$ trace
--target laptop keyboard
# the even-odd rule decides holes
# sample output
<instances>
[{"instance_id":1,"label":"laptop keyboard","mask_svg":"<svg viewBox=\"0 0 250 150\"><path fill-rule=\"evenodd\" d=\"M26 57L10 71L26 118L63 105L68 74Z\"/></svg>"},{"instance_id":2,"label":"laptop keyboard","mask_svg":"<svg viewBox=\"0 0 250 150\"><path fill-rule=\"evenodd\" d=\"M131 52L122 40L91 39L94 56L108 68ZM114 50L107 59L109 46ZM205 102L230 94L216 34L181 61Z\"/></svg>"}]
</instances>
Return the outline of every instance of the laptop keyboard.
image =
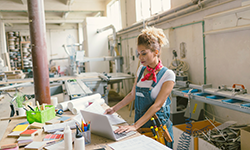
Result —
<instances>
[{"instance_id":1,"label":"laptop keyboard","mask_svg":"<svg viewBox=\"0 0 250 150\"><path fill-rule=\"evenodd\" d=\"M119 134L117 133L113 133L115 134L115 138L118 139L122 137L126 136L126 133L124 132Z\"/></svg>"},{"instance_id":2,"label":"laptop keyboard","mask_svg":"<svg viewBox=\"0 0 250 150\"><path fill-rule=\"evenodd\" d=\"M131 135L135 132L132 131L127 133L125 132L118 134L119 133L114 133L116 139L118 139L122 137Z\"/></svg>"}]
</instances>

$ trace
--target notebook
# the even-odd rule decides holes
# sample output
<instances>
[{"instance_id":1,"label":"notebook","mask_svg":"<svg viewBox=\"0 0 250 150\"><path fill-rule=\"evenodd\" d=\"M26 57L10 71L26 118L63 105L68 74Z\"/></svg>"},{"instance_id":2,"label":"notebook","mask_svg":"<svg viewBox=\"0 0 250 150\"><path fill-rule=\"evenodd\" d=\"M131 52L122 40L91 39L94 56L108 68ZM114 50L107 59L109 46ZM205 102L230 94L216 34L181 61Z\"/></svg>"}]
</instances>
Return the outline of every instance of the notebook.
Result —
<instances>
[{"instance_id":1,"label":"notebook","mask_svg":"<svg viewBox=\"0 0 250 150\"><path fill-rule=\"evenodd\" d=\"M132 132L117 134L119 133L114 133L114 130L118 128L115 126L111 126L111 124L107 116L102 114L98 114L93 112L83 111L85 110L80 110L81 113L85 121L86 122L90 121L91 123L90 128L92 133L96 134L97 135L105 137L110 139L113 140L117 141L123 139L136 133L135 131L130 131Z\"/></svg>"}]
</instances>

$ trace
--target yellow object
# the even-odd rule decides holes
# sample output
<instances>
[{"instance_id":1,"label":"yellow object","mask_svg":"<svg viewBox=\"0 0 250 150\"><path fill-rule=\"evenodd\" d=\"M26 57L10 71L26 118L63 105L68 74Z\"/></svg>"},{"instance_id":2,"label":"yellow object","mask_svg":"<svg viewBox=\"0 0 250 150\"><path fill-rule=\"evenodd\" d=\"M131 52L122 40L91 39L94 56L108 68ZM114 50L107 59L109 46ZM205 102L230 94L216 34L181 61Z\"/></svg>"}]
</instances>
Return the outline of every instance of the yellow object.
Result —
<instances>
[{"instance_id":1,"label":"yellow object","mask_svg":"<svg viewBox=\"0 0 250 150\"><path fill-rule=\"evenodd\" d=\"M15 131L24 131L28 128L29 124L24 124L26 125L18 125L12 130Z\"/></svg>"},{"instance_id":2,"label":"yellow object","mask_svg":"<svg viewBox=\"0 0 250 150\"><path fill-rule=\"evenodd\" d=\"M41 111L40 106L38 101L36 101L37 107L39 111Z\"/></svg>"},{"instance_id":3,"label":"yellow object","mask_svg":"<svg viewBox=\"0 0 250 150\"><path fill-rule=\"evenodd\" d=\"M153 139L154 139L159 142L165 145L165 141L163 135L163 130L160 128L156 128L158 129L159 137L156 135L155 137L153 134L151 129L153 128L151 127L149 128L141 128L137 131L140 133Z\"/></svg>"}]
</instances>

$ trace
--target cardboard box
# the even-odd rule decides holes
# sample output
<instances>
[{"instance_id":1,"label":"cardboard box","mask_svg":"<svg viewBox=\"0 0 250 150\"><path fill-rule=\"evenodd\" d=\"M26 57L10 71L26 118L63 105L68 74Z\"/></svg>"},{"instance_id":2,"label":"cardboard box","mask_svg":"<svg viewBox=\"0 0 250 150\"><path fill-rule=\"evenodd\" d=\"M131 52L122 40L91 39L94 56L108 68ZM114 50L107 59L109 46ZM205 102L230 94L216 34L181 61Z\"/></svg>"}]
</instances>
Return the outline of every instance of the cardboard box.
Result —
<instances>
[{"instance_id":1,"label":"cardboard box","mask_svg":"<svg viewBox=\"0 0 250 150\"><path fill-rule=\"evenodd\" d=\"M174 142L173 149L176 150L179 142L179 139L184 131L186 131L187 127L187 124L180 124L182 125L177 125L173 126ZM207 127L208 129L212 129L214 128L213 125L212 126L208 120L206 120L202 121L192 122L192 128L193 132L204 128ZM199 147L199 139L198 142L196 142L197 140L198 139L194 140L196 139L192 136L191 135L190 141L189 150L193 150L197 148L198 147ZM214 125L217 126L221 125L221 123L215 122L214 121ZM203 147L202 147L198 149L203 150ZM209 142L208 144L210 144Z\"/></svg>"},{"instance_id":2,"label":"cardboard box","mask_svg":"<svg viewBox=\"0 0 250 150\"><path fill-rule=\"evenodd\" d=\"M201 150L219 150L221 149L217 147L208 142L207 141L200 138L198 138L198 149Z\"/></svg>"},{"instance_id":3,"label":"cardboard box","mask_svg":"<svg viewBox=\"0 0 250 150\"><path fill-rule=\"evenodd\" d=\"M241 150L250 150L250 145L249 141L250 137L250 126L242 128L241 129Z\"/></svg>"}]
</instances>

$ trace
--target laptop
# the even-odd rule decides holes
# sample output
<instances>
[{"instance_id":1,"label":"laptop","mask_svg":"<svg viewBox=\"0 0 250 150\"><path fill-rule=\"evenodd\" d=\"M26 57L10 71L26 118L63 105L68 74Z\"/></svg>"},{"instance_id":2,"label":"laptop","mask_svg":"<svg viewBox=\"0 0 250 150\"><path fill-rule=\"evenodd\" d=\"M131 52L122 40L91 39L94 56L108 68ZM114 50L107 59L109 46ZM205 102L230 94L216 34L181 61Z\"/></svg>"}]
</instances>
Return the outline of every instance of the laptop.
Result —
<instances>
[{"instance_id":1,"label":"laptop","mask_svg":"<svg viewBox=\"0 0 250 150\"><path fill-rule=\"evenodd\" d=\"M103 114L99 114L87 111L81 110L80 111L85 121L86 122L90 121L91 123L90 127L91 131L91 133L104 137L108 138L109 139L117 141L123 139L136 133L135 131L131 131L127 133L120 133L122 134L114 133L114 131L119 127L115 126L112 126L107 116Z\"/></svg>"}]
</instances>

